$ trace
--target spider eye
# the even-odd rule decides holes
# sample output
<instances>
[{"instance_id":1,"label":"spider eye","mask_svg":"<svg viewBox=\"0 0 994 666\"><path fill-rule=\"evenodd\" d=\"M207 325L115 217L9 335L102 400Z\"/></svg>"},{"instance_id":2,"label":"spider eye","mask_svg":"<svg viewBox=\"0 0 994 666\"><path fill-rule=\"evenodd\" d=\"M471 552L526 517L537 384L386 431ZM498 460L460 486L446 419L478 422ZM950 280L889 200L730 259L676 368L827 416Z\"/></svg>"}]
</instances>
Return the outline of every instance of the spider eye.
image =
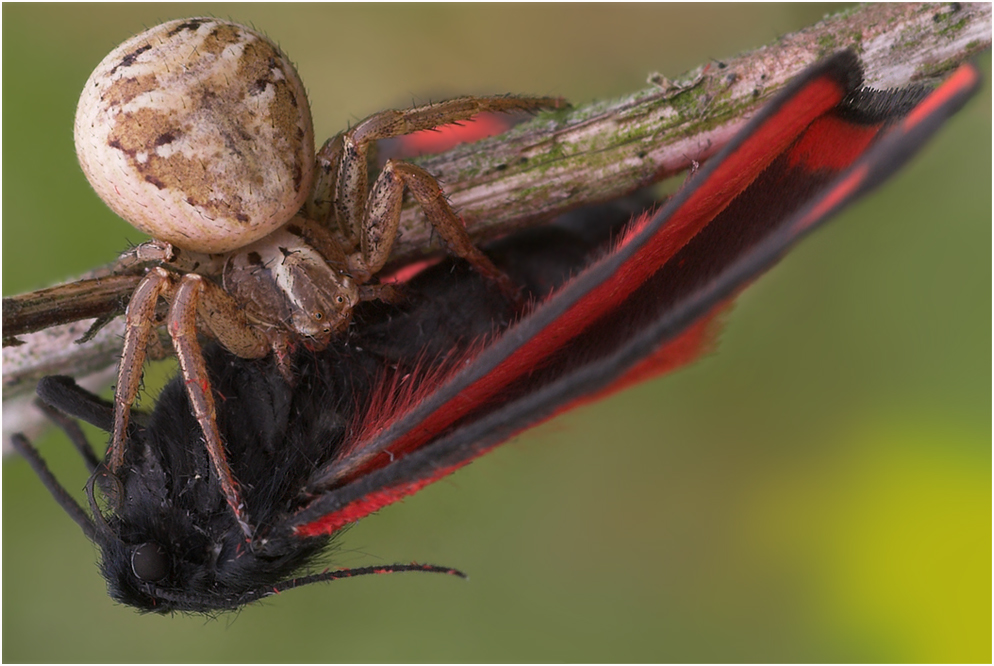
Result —
<instances>
[{"instance_id":1,"label":"spider eye","mask_svg":"<svg viewBox=\"0 0 994 666\"><path fill-rule=\"evenodd\" d=\"M345 302L345 300L343 296L340 295L336 297L336 302L340 304Z\"/></svg>"},{"instance_id":2,"label":"spider eye","mask_svg":"<svg viewBox=\"0 0 994 666\"><path fill-rule=\"evenodd\" d=\"M323 320L324 316L323 317L323 312L319 311L315 311L317 312L314 312L313 317L316 321L320 321Z\"/></svg>"},{"instance_id":3,"label":"spider eye","mask_svg":"<svg viewBox=\"0 0 994 666\"><path fill-rule=\"evenodd\" d=\"M133 572L139 579L145 582L156 582L162 580L169 574L170 564L170 556L163 546L153 542L147 542L137 547L132 553L131 562Z\"/></svg>"}]
</instances>

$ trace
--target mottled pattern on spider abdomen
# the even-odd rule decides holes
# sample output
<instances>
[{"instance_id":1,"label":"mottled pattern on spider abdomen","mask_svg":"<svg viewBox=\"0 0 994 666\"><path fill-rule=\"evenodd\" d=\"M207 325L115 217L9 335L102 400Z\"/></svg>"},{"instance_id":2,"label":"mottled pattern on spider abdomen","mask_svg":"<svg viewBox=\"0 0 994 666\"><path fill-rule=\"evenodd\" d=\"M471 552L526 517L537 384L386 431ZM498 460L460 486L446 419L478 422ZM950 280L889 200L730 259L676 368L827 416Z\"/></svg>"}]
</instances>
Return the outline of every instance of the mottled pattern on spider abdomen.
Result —
<instances>
[{"instance_id":1,"label":"mottled pattern on spider abdomen","mask_svg":"<svg viewBox=\"0 0 994 666\"><path fill-rule=\"evenodd\" d=\"M209 253L228 252L262 237L284 224L303 204L313 181L314 143L311 116L303 85L289 60L266 37L240 25L211 18L193 18L161 24L126 41L104 59L89 78L80 99L75 124L75 140L80 163L94 189L115 212L141 230L184 249Z\"/></svg>"}]
</instances>

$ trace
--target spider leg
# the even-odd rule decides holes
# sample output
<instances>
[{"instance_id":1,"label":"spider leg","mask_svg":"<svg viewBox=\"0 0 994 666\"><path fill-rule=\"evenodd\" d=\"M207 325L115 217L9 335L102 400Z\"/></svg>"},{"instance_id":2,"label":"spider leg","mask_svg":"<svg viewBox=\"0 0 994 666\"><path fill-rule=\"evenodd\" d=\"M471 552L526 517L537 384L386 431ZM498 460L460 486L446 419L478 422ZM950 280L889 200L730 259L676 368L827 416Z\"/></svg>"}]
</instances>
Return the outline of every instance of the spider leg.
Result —
<instances>
[{"instance_id":1,"label":"spider leg","mask_svg":"<svg viewBox=\"0 0 994 666\"><path fill-rule=\"evenodd\" d=\"M345 219L336 220L334 202L344 146L343 141L344 131L327 140L316 155L315 179L311 195L305 203L303 213L308 219L315 220L327 225L332 223L343 224ZM350 230L339 226L344 241L351 236Z\"/></svg>"},{"instance_id":2,"label":"spider leg","mask_svg":"<svg viewBox=\"0 0 994 666\"><path fill-rule=\"evenodd\" d=\"M204 328L229 351L241 358L261 358L267 355L270 349L270 343L265 335L252 325L245 313L239 306L236 300L221 287L198 274L190 273L183 276L179 287L189 284L186 289L193 290L192 307ZM173 302L175 307L179 292Z\"/></svg>"},{"instance_id":3,"label":"spider leg","mask_svg":"<svg viewBox=\"0 0 994 666\"><path fill-rule=\"evenodd\" d=\"M519 299L519 289L507 275L493 264L489 258L473 244L462 222L448 202L436 179L420 167L405 162L389 160L377 178L370 192L362 226L361 255L351 257L350 266L363 282L380 270L387 261L397 233L404 189L409 190L422 209L426 217L453 253L469 262L480 274L494 282L511 302Z\"/></svg>"},{"instance_id":4,"label":"spider leg","mask_svg":"<svg viewBox=\"0 0 994 666\"><path fill-rule=\"evenodd\" d=\"M389 303L399 303L403 298L403 293L395 284L376 284L364 285L360 287L359 294L360 301L370 301L374 300L383 301Z\"/></svg>"},{"instance_id":5,"label":"spider leg","mask_svg":"<svg viewBox=\"0 0 994 666\"><path fill-rule=\"evenodd\" d=\"M336 236L324 226L312 220L297 216L290 221L287 226L288 230L300 236L309 245L318 251L330 266L344 270L348 265L348 258L342 244L342 240Z\"/></svg>"},{"instance_id":6,"label":"spider leg","mask_svg":"<svg viewBox=\"0 0 994 666\"><path fill-rule=\"evenodd\" d=\"M168 298L174 289L173 277L163 268L157 267L150 270L138 285L127 306L124 341L114 398L114 427L109 452L110 461L109 472L115 475L123 463L126 437L131 407L138 393L150 338L155 328L155 309L160 296Z\"/></svg>"},{"instance_id":7,"label":"spider leg","mask_svg":"<svg viewBox=\"0 0 994 666\"><path fill-rule=\"evenodd\" d=\"M237 355L249 358L264 356L269 351L265 338L253 330L231 298L218 287L198 274L185 274L176 289L167 325L180 365L187 393L195 416L204 435L206 449L226 500L246 537L251 538L253 531L248 521L238 485L231 472L217 424L214 398L201 348L197 338L197 314L224 346Z\"/></svg>"},{"instance_id":8,"label":"spider leg","mask_svg":"<svg viewBox=\"0 0 994 666\"><path fill-rule=\"evenodd\" d=\"M520 300L520 290L472 242L462 222L448 203L436 179L424 169L399 161L388 161L367 195L368 180L368 151L376 140L398 136L470 118L482 112L530 110L560 106L563 102L559 98L498 97L466 97L409 109L385 111L371 116L325 145L318 157L325 160L339 158L333 212L348 247L360 246L361 254L350 256L350 267L361 282L366 281L385 265L397 235L404 188L409 189L430 222L454 253L465 259L480 273L497 284L506 297L515 302ZM325 171L330 175L335 169L330 166Z\"/></svg>"},{"instance_id":9,"label":"spider leg","mask_svg":"<svg viewBox=\"0 0 994 666\"><path fill-rule=\"evenodd\" d=\"M357 241L361 235L368 183L367 165L369 148L373 142L468 119L485 112L535 111L545 108L558 108L566 103L560 98L538 97L522 97L505 95L490 97L464 97L402 110L388 110L371 115L351 129L327 142L318 155L326 159L340 156L335 189L334 207L340 227L348 240Z\"/></svg>"}]
</instances>

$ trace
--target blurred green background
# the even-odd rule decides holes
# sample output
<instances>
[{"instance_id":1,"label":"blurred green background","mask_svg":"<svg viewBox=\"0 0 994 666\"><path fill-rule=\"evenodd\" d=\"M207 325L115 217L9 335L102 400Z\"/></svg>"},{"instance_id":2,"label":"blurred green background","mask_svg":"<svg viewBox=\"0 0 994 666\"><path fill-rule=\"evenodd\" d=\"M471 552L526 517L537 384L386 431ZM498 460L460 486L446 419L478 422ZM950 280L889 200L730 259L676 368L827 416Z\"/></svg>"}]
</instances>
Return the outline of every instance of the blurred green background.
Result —
<instances>
[{"instance_id":1,"label":"blurred green background","mask_svg":"<svg viewBox=\"0 0 994 666\"><path fill-rule=\"evenodd\" d=\"M471 573L470 581L419 575L371 577L300 589L220 618L140 616L109 601L94 565L97 553L19 459L5 461L3 472L3 660L8 661L969 661L991 660L991 91L988 85L915 161L887 186L811 237L739 299L715 353L688 369L562 417L507 444L459 473L359 524L341 539L334 564L350 566L417 560L456 566ZM78 92L96 63L125 37L163 20L208 13L254 24L282 44L308 85L319 140L372 111L455 94L508 92L561 95L580 102L639 90L651 70L674 76L711 58L728 57L815 22L830 8L824 5L95 5L7 5L3 6L4 295L41 287L110 260L139 235L105 208L86 184L73 155L72 122ZM63 438L51 435L39 444L70 489L81 489L86 474Z\"/></svg>"}]
</instances>

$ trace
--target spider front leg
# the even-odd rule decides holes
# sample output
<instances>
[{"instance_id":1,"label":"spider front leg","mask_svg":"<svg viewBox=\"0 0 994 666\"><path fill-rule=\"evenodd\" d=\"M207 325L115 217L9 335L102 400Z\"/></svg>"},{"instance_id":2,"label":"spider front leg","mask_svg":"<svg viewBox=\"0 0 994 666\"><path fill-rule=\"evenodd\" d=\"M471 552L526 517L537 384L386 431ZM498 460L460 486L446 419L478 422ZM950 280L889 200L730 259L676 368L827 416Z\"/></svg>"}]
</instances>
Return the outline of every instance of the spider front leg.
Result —
<instances>
[{"instance_id":1,"label":"spider front leg","mask_svg":"<svg viewBox=\"0 0 994 666\"><path fill-rule=\"evenodd\" d=\"M157 324L155 312L159 297L169 300L174 288L173 277L164 269L158 267L149 271L132 294L126 310L125 333L114 398L114 426L109 452L109 472L115 475L123 464L126 439L131 407L138 393L142 376L142 370L147 356L150 340Z\"/></svg>"},{"instance_id":2,"label":"spider front leg","mask_svg":"<svg viewBox=\"0 0 994 666\"><path fill-rule=\"evenodd\" d=\"M269 350L268 340L252 328L235 301L219 287L197 274L187 274L179 278L162 267L152 268L138 286L128 306L124 346L115 395L114 429L110 450L110 472L115 475L123 463L126 438L131 406L138 392L149 340L156 326L155 311L159 296L171 302L167 326L185 381L186 390L196 418L204 434L206 449L226 499L246 537L251 537L252 531L244 512L244 505L227 461L217 424L214 401L200 345L197 340L197 319L230 351L244 358L258 358L266 355Z\"/></svg>"},{"instance_id":3,"label":"spider front leg","mask_svg":"<svg viewBox=\"0 0 994 666\"><path fill-rule=\"evenodd\" d=\"M206 449L226 500L246 537L251 539L253 531L245 512L245 506L227 460L216 419L216 409L202 350L197 339L197 315L224 346L237 355L246 358L260 358L269 352L269 343L252 329L233 300L217 286L197 274L186 274L175 291L167 325L180 365L187 393L195 416L204 434Z\"/></svg>"},{"instance_id":4,"label":"spider front leg","mask_svg":"<svg viewBox=\"0 0 994 666\"><path fill-rule=\"evenodd\" d=\"M504 293L515 301L518 297L518 290L509 278L474 246L462 222L449 205L436 179L423 169L403 162L389 160L367 196L367 164L369 147L374 141L402 135L468 119L482 112L525 110L531 111L560 106L564 102L557 98L534 98L502 96L481 98L467 97L410 109L377 113L361 122L357 126L332 140L322 149L320 158L338 162L336 174L334 166L328 171L336 177L333 212L349 247L359 246L361 254L350 260L350 267L363 279L368 279L385 265L397 233L404 187L410 190L429 221L455 254L465 259L483 275L495 281Z\"/></svg>"}]
</instances>

